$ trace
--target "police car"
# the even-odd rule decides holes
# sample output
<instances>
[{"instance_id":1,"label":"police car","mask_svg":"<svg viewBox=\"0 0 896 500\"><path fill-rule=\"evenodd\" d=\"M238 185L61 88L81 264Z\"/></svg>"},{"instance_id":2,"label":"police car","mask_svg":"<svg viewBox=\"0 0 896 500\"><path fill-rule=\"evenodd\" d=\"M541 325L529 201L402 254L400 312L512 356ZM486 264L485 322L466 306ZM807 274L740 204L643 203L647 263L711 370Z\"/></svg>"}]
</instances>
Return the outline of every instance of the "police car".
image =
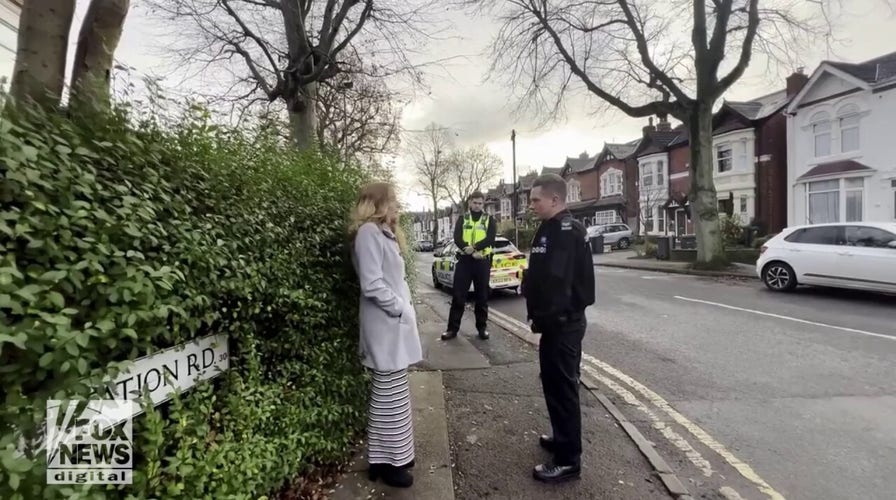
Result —
<instances>
[{"instance_id":1,"label":"police car","mask_svg":"<svg viewBox=\"0 0 896 500\"><path fill-rule=\"evenodd\" d=\"M510 240L502 237L496 237L493 249L493 257L489 285L492 290L505 289L519 293L519 288L521 281L522 272L527 266L527 257L514 246ZM434 286L439 289L444 286L449 288L453 287L454 271L458 258L459 249L452 241L446 245L441 252L436 253L432 267L432 277ZM470 291L474 290L471 283Z\"/></svg>"}]
</instances>

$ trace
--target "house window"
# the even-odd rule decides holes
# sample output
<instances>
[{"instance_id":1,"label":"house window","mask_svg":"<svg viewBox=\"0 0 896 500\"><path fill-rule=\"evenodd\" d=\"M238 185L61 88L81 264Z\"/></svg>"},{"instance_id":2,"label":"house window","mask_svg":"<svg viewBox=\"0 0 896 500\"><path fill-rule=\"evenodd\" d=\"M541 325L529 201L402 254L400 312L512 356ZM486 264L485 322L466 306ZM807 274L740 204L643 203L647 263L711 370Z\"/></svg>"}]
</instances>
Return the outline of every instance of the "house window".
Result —
<instances>
[{"instance_id":1,"label":"house window","mask_svg":"<svg viewBox=\"0 0 896 500\"><path fill-rule=\"evenodd\" d=\"M830 155L831 151L831 125L827 113L821 112L813 116L812 121L812 126L814 141L814 147L815 157L821 157Z\"/></svg>"},{"instance_id":2,"label":"house window","mask_svg":"<svg viewBox=\"0 0 896 500\"><path fill-rule=\"evenodd\" d=\"M654 231L654 220L653 213L649 213L644 223L644 225L645 233L649 233Z\"/></svg>"},{"instance_id":3,"label":"house window","mask_svg":"<svg viewBox=\"0 0 896 500\"><path fill-rule=\"evenodd\" d=\"M860 132L859 122L858 107L854 105L847 105L840 109L839 113L839 128L840 134L841 152L845 152L858 151L860 144L860 140L859 136Z\"/></svg>"},{"instance_id":4,"label":"house window","mask_svg":"<svg viewBox=\"0 0 896 500\"><path fill-rule=\"evenodd\" d=\"M580 201L581 195L581 188L579 182L574 179L569 181L567 187L567 201L568 203Z\"/></svg>"},{"instance_id":5,"label":"house window","mask_svg":"<svg viewBox=\"0 0 896 500\"><path fill-rule=\"evenodd\" d=\"M721 145L716 148L717 169L718 168L719 173L731 171L733 167L733 152L730 145Z\"/></svg>"},{"instance_id":6,"label":"house window","mask_svg":"<svg viewBox=\"0 0 896 500\"><path fill-rule=\"evenodd\" d=\"M810 223L814 224L823 223L832 223L844 221L849 222L863 221L864 181L863 177L811 182L808 186L807 211Z\"/></svg>"},{"instance_id":7,"label":"house window","mask_svg":"<svg viewBox=\"0 0 896 500\"><path fill-rule=\"evenodd\" d=\"M595 225L605 225L614 223L619 222L618 218L618 214L612 210L606 211L600 211L595 213L594 221Z\"/></svg>"},{"instance_id":8,"label":"house window","mask_svg":"<svg viewBox=\"0 0 896 500\"><path fill-rule=\"evenodd\" d=\"M511 200L507 199L502 199L501 202L501 210L502 214L509 214L512 210L511 204Z\"/></svg>"},{"instance_id":9,"label":"house window","mask_svg":"<svg viewBox=\"0 0 896 500\"><path fill-rule=\"evenodd\" d=\"M729 216L733 214L733 201L730 199L722 199L718 201L718 211L720 214L724 214Z\"/></svg>"},{"instance_id":10,"label":"house window","mask_svg":"<svg viewBox=\"0 0 896 500\"><path fill-rule=\"evenodd\" d=\"M642 167L642 186L647 187L653 186L653 163L645 163Z\"/></svg>"},{"instance_id":11,"label":"house window","mask_svg":"<svg viewBox=\"0 0 896 500\"><path fill-rule=\"evenodd\" d=\"M809 183L808 188L808 208L809 222L813 224L839 222L840 206L839 180L833 180L829 181L821 181Z\"/></svg>"},{"instance_id":12,"label":"house window","mask_svg":"<svg viewBox=\"0 0 896 500\"><path fill-rule=\"evenodd\" d=\"M660 207L657 210L657 226L656 231L662 232L666 230L666 210Z\"/></svg>"},{"instance_id":13,"label":"house window","mask_svg":"<svg viewBox=\"0 0 896 500\"><path fill-rule=\"evenodd\" d=\"M616 170L610 170L603 176L601 184L601 195L606 196L621 195L623 191L623 180L622 173Z\"/></svg>"},{"instance_id":14,"label":"house window","mask_svg":"<svg viewBox=\"0 0 896 500\"><path fill-rule=\"evenodd\" d=\"M663 160L657 162L656 167L656 184L660 186L665 185L664 175L664 171L665 165Z\"/></svg>"},{"instance_id":15,"label":"house window","mask_svg":"<svg viewBox=\"0 0 896 500\"><path fill-rule=\"evenodd\" d=\"M741 197L740 195L740 213L745 214L749 211L747 209L748 205L748 198L746 195L742 195Z\"/></svg>"},{"instance_id":16,"label":"house window","mask_svg":"<svg viewBox=\"0 0 896 500\"><path fill-rule=\"evenodd\" d=\"M850 178L844 180L845 195L846 201L846 222L859 222L863 220L863 202L864 178Z\"/></svg>"}]
</instances>

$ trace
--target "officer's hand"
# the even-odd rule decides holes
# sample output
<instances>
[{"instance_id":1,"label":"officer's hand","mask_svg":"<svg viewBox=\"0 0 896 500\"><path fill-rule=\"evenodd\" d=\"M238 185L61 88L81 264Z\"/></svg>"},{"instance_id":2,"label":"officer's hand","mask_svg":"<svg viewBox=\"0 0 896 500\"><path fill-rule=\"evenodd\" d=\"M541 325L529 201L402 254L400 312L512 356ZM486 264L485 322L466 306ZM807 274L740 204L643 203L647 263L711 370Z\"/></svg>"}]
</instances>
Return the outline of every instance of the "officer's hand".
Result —
<instances>
[{"instance_id":1,"label":"officer's hand","mask_svg":"<svg viewBox=\"0 0 896 500\"><path fill-rule=\"evenodd\" d=\"M484 258L484 256L480 253L482 252L475 252L474 254L473 252L473 257L478 260L480 260Z\"/></svg>"},{"instance_id":2,"label":"officer's hand","mask_svg":"<svg viewBox=\"0 0 896 500\"><path fill-rule=\"evenodd\" d=\"M472 246L468 246L464 249L464 253L467 255L472 255L475 251L475 250Z\"/></svg>"}]
</instances>

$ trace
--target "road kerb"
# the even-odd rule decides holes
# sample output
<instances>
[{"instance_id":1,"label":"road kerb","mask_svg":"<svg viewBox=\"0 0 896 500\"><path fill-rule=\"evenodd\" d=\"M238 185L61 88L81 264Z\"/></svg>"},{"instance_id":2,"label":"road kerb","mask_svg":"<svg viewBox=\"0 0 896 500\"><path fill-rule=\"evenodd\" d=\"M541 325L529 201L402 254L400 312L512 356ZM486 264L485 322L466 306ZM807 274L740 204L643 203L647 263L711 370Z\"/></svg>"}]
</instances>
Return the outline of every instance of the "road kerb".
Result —
<instances>
[{"instance_id":1,"label":"road kerb","mask_svg":"<svg viewBox=\"0 0 896 500\"><path fill-rule=\"evenodd\" d=\"M689 498L689 493L683 484L672 471L671 467L656 451L654 447L609 399L597 389L597 384L586 375L581 378L580 383L595 396L625 431L648 461L669 492L679 500L685 500ZM510 333L526 342L538 346L538 336L531 333L523 323L491 308L489 312L489 320Z\"/></svg>"},{"instance_id":2,"label":"road kerb","mask_svg":"<svg viewBox=\"0 0 896 500\"><path fill-rule=\"evenodd\" d=\"M611 263L594 263L594 267L607 267L646 271L673 274L689 275L709 277L741 278L744 279L759 280L758 276L753 274L729 272L721 271L705 271L689 269L666 268L662 268L646 266L640 266L636 264L620 263Z\"/></svg>"}]
</instances>

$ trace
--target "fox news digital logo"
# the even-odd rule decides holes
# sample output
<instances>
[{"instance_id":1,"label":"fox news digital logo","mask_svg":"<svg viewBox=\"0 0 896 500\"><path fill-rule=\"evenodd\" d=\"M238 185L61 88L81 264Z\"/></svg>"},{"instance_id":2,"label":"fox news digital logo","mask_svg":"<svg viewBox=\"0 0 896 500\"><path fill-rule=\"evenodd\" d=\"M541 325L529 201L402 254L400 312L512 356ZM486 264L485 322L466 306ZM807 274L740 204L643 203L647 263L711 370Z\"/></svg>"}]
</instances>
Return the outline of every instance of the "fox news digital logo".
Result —
<instances>
[{"instance_id":1,"label":"fox news digital logo","mask_svg":"<svg viewBox=\"0 0 896 500\"><path fill-rule=\"evenodd\" d=\"M125 400L100 400L78 401L48 400L47 405L46 444L47 454L47 484L132 484L133 454L132 429L133 402Z\"/></svg>"}]
</instances>

